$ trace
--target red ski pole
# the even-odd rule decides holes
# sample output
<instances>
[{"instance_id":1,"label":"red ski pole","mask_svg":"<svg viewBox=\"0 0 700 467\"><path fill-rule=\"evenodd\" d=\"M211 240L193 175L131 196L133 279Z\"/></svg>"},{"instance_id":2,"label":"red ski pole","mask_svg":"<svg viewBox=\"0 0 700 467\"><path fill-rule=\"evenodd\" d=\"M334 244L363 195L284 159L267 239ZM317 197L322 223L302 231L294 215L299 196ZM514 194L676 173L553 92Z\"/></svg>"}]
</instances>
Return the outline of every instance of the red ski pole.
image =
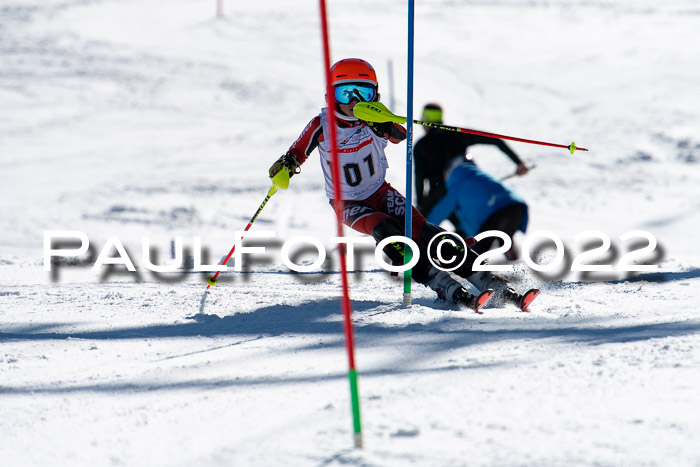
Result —
<instances>
[{"instance_id":1,"label":"red ski pole","mask_svg":"<svg viewBox=\"0 0 700 467\"><path fill-rule=\"evenodd\" d=\"M269 190L267 195L262 203L243 231L245 232L248 231L259 215L264 207L272 196L277 192L277 185L273 185ZM221 271L216 271L216 273L212 276L207 279L207 289L212 286L218 285L217 278ZM235 243L225 258L220 264L221 265L227 264L234 252L236 247Z\"/></svg>"},{"instance_id":2,"label":"red ski pole","mask_svg":"<svg viewBox=\"0 0 700 467\"><path fill-rule=\"evenodd\" d=\"M413 120L414 124L446 130L472 134L493 138L509 140L526 143L568 149L572 154L577 150L584 151L588 151L588 149L576 146L574 142L569 145L558 144L504 135L457 127L436 123ZM386 122L406 123L407 118L394 115L389 109L379 102L361 102L356 105L353 110L355 116L364 121L381 123Z\"/></svg>"},{"instance_id":3,"label":"red ski pole","mask_svg":"<svg viewBox=\"0 0 700 467\"><path fill-rule=\"evenodd\" d=\"M272 178L273 184L265 198L243 231L245 232L249 230L269 200L278 190L278 188L287 189L289 185L289 171L285 169L280 171ZM207 278L207 287L201 299L199 312L203 313L205 302L210 288L218 284L217 278L221 271L217 271L214 275ZM236 246L235 243L225 258L219 265L226 265L235 251Z\"/></svg>"}]
</instances>

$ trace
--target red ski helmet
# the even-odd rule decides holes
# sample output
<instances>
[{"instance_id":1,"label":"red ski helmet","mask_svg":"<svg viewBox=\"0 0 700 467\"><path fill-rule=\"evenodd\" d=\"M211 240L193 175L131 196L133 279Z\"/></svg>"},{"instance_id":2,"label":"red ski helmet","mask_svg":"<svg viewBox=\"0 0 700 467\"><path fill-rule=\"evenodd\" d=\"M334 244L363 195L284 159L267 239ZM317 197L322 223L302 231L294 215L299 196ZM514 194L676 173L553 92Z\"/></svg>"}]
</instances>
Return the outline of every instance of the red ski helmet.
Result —
<instances>
[{"instance_id":1,"label":"red ski helmet","mask_svg":"<svg viewBox=\"0 0 700 467\"><path fill-rule=\"evenodd\" d=\"M356 58L343 59L337 62L330 68L331 74L331 81L333 86L346 83L365 83L370 84L378 88L378 83L375 71L371 64L364 60Z\"/></svg>"}]
</instances>

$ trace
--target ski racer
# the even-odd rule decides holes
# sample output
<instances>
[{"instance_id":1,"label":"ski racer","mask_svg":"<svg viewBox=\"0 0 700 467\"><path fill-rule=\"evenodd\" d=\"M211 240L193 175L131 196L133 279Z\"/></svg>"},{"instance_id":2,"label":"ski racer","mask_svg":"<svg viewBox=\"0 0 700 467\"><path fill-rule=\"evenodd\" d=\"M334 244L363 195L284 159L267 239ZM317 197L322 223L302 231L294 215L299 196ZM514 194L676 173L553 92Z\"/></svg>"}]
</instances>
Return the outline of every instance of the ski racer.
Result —
<instances>
[{"instance_id":1,"label":"ski racer","mask_svg":"<svg viewBox=\"0 0 700 467\"><path fill-rule=\"evenodd\" d=\"M317 147L325 180L326 195L334 207L334 192L331 171L331 154L328 112L335 112L337 127L337 137L341 168L341 197L344 207L344 224L357 231L370 235L378 242L391 236L403 236L404 217L408 207L405 198L384 179L388 165L384 150L389 142L396 144L406 139L406 129L395 123L370 124L354 117L353 108L359 102L379 101L379 86L374 68L366 61L356 58L339 60L330 68L336 106L332 109L326 107L309 122L299 137L291 146L268 170L271 178L284 169L291 175L300 172L300 167ZM465 305L477 312L495 292L495 301L513 303L525 311L539 291L532 290L524 295L517 293L504 279L486 272L474 272L471 267L477 255L468 248L464 251L460 246L444 243L443 258L451 258L466 254L468 259L454 272L468 280L482 292L478 295L473 295L448 273L433 266L428 259L428 254L437 259L437 251L427 252L428 243L433 237L445 234L444 230L430 223L411 205L412 225L411 237L420 248L420 258L412 272L412 278L435 291L440 299L452 303ZM398 242L387 245L384 252L394 264L403 264L404 245Z\"/></svg>"},{"instance_id":2,"label":"ski racer","mask_svg":"<svg viewBox=\"0 0 700 467\"><path fill-rule=\"evenodd\" d=\"M418 208L431 223L439 224L447 218L454 224L457 231L464 237L473 237L483 231L494 230L503 232L512 238L517 231L525 232L528 222L528 206L519 194L479 168L467 151L470 146L480 144L495 145L517 165L515 175L523 176L530 170L521 159L502 140L472 134L447 131L438 128L424 127L426 135L415 143L414 153ZM436 123L442 123L442 108L437 104L431 103L424 107L421 120ZM489 250L493 242L493 237L488 237L470 247L479 254ZM511 249L506 255L510 259L516 259L515 249ZM498 237L499 247L503 241Z\"/></svg>"}]
</instances>

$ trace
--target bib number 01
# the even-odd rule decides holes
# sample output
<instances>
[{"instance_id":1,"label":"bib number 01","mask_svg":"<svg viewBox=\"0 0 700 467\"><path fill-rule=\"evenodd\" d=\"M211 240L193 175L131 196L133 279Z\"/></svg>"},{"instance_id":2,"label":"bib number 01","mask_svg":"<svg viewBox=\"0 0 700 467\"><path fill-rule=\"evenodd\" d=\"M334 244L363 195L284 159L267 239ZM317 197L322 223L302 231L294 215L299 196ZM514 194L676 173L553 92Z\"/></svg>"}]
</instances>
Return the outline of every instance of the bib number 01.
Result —
<instances>
[{"instance_id":1,"label":"bib number 01","mask_svg":"<svg viewBox=\"0 0 700 467\"><path fill-rule=\"evenodd\" d=\"M356 163L346 163L342 168L346 183L351 187L355 187L361 184L363 178L360 164ZM370 154L362 159L366 164L370 177L374 176L376 172L374 165L372 154ZM329 168L331 163L328 161Z\"/></svg>"}]
</instances>

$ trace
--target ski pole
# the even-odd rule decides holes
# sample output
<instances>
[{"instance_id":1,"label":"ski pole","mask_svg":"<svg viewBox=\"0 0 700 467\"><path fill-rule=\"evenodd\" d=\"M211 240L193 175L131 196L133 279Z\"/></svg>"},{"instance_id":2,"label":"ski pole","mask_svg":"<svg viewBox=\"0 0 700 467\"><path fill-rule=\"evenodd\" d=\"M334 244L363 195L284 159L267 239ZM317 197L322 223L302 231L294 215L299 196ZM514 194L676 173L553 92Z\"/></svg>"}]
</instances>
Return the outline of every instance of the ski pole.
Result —
<instances>
[{"instance_id":1,"label":"ski pole","mask_svg":"<svg viewBox=\"0 0 700 467\"><path fill-rule=\"evenodd\" d=\"M268 191L267 195L253 216L244 230L244 232L248 231L259 215L269 200L280 188L284 190L288 189L290 174L289 169L283 168L272 179L273 185ZM217 278L220 272L221 271L217 271L214 276L209 277L207 280L208 285L207 290L212 286L217 286ZM234 252L236 247L235 243L226 257L220 264L221 265L227 264Z\"/></svg>"},{"instance_id":2,"label":"ski pole","mask_svg":"<svg viewBox=\"0 0 700 467\"><path fill-rule=\"evenodd\" d=\"M244 232L248 231L259 215L264 207L272 196L276 193L278 189L276 185L272 185L267 194L264 200L258 209L245 228ZM221 271L217 271L215 274L207 279L207 288L218 285L217 277ZM229 261L235 250L236 246L235 243L225 258L219 265L224 265Z\"/></svg>"},{"instance_id":3,"label":"ski pole","mask_svg":"<svg viewBox=\"0 0 700 467\"><path fill-rule=\"evenodd\" d=\"M265 198L243 231L247 232L258 217L265 206L272 196L280 189L287 189L289 185L289 179L290 175L288 169L284 169L279 171L272 179L273 184L269 190ZM200 303L200 313L203 312L205 301L210 287L218 285L217 278L221 271L217 271L214 275L207 278L207 287ZM235 243L225 258L220 264L221 265L227 264L234 252L236 247Z\"/></svg>"},{"instance_id":4,"label":"ski pole","mask_svg":"<svg viewBox=\"0 0 700 467\"><path fill-rule=\"evenodd\" d=\"M483 136L491 138L503 139L532 144L568 149L572 155L577 150L584 151L588 151L588 149L576 146L574 142L569 145L565 145L539 141L509 136L452 126L436 123L413 120L413 123L429 127ZM391 122L405 124L408 118L395 115L380 102L358 102L353 110L354 115L358 118L365 121L378 123Z\"/></svg>"}]
</instances>

